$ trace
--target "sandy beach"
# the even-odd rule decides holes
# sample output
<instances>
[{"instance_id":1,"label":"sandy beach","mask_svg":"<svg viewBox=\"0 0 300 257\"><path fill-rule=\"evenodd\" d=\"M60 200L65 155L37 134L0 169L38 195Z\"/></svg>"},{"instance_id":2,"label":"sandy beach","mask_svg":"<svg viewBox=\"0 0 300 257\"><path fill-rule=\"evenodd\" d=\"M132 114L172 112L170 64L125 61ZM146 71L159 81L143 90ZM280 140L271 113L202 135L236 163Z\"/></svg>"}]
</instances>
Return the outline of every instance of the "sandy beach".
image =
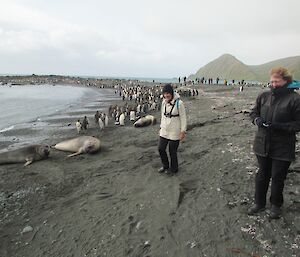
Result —
<instances>
[{"instance_id":1,"label":"sandy beach","mask_svg":"<svg viewBox=\"0 0 300 257\"><path fill-rule=\"evenodd\" d=\"M212 257L247 256L260 257L264 256L293 257L300 256L300 204L299 200L300 188L300 165L293 164L288 175L284 192L285 200L283 216L280 220L269 221L267 211L257 216L248 217L247 210L253 203L254 179L257 168L256 160L251 148L256 128L249 120L247 111L253 106L256 96L263 90L258 87L246 87L242 94L237 87L213 86L197 86L200 92L199 96L192 98L183 98L187 110L188 124L187 138L179 146L179 173L172 177L158 174L157 170L161 165L157 149L159 124L143 128L135 128L129 123L124 127L114 126L111 121L109 128L101 132L90 118L92 126L85 134L99 137L103 147L99 153L92 155L82 155L67 159L67 153L52 150L49 159L35 163L25 168L20 164L0 166L0 257L70 257L96 256L119 257L125 256L136 257ZM77 133L72 120L60 119L44 120L49 124L53 124L53 128L41 142L51 145L67 138L77 137ZM6 132L5 136L18 138L25 134L29 137L34 137L37 132L33 129L28 128L23 130L13 130ZM85 113L90 116L97 110L95 105L91 104ZM26 226L31 226L33 230L26 233L21 233ZM8 147L12 142L8 139L0 149ZM159 119L160 113L155 111L154 115ZM297 144L297 156L300 148Z\"/></svg>"}]
</instances>

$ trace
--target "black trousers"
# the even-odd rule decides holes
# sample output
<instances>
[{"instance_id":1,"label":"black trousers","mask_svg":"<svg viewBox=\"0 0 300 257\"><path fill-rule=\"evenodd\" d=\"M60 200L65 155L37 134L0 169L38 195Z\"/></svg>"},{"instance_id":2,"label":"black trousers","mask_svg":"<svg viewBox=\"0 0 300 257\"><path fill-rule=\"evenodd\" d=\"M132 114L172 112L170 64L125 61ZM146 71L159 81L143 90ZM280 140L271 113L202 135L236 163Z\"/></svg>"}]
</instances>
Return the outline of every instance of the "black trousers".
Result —
<instances>
[{"instance_id":1,"label":"black trousers","mask_svg":"<svg viewBox=\"0 0 300 257\"><path fill-rule=\"evenodd\" d=\"M283 196L284 182L286 178L290 164L292 162L286 161L277 160L267 157L257 156L259 166L259 170L256 176L255 183L255 203L261 206L266 206L266 195L268 190L270 179L272 179L271 184L271 193L270 200L271 204L276 206L281 207L283 203Z\"/></svg>"},{"instance_id":2,"label":"black trousers","mask_svg":"<svg viewBox=\"0 0 300 257\"><path fill-rule=\"evenodd\" d=\"M178 170L178 166L177 151L179 144L179 140L171 140L161 137L159 139L159 146L158 148L161 159L163 166L165 169L169 169L170 167L171 172L172 172L176 173ZM166 152L166 150L168 143L169 145L169 152L171 161L171 165L169 165L169 161L168 156Z\"/></svg>"}]
</instances>

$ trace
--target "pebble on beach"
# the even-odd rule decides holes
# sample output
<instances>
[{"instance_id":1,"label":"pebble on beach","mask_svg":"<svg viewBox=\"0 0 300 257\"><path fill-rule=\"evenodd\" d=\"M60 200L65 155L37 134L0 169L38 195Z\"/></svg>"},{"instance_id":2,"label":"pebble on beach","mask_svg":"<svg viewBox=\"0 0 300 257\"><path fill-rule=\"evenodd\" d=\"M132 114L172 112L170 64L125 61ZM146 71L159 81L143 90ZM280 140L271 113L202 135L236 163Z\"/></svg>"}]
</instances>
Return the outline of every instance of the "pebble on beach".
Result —
<instances>
[{"instance_id":1,"label":"pebble on beach","mask_svg":"<svg viewBox=\"0 0 300 257\"><path fill-rule=\"evenodd\" d=\"M24 227L24 228L21 233L22 234L29 233L27 232L32 232L33 231L33 227L29 226L28 226Z\"/></svg>"}]
</instances>

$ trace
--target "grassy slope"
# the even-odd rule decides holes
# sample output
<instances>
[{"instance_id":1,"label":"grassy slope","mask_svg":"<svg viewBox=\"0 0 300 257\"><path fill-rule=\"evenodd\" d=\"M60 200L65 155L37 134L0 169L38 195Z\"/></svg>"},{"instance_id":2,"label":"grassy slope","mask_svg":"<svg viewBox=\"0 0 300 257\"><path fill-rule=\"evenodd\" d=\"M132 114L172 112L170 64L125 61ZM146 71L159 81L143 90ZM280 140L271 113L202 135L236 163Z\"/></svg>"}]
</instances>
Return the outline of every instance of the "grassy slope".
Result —
<instances>
[{"instance_id":1,"label":"grassy slope","mask_svg":"<svg viewBox=\"0 0 300 257\"><path fill-rule=\"evenodd\" d=\"M290 57L277 60L260 65L247 65L243 63L230 54L225 54L211 62L199 69L195 75L191 75L190 78L201 77L210 77L214 78L218 77L222 79L226 79L230 80L232 79L241 80L241 79L257 81L268 81L268 73L271 68L281 66L288 68L293 74L295 79L300 79L300 56Z\"/></svg>"}]
</instances>

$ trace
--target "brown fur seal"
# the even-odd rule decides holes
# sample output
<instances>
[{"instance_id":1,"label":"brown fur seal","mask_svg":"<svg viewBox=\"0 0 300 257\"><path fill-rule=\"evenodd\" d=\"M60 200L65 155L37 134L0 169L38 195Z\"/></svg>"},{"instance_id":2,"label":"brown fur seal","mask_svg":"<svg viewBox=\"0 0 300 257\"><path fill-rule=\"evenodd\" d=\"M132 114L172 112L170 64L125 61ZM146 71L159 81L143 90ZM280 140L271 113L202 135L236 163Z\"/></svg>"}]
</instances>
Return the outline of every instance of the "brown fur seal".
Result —
<instances>
[{"instance_id":1,"label":"brown fur seal","mask_svg":"<svg viewBox=\"0 0 300 257\"><path fill-rule=\"evenodd\" d=\"M51 147L57 150L70 152L74 152L74 154L68 155L68 157L72 157L80 154L87 153L93 153L97 152L100 148L100 140L94 137L88 136L82 136L80 137L79 137L61 142Z\"/></svg>"},{"instance_id":2,"label":"brown fur seal","mask_svg":"<svg viewBox=\"0 0 300 257\"><path fill-rule=\"evenodd\" d=\"M139 119L134 123L134 127L143 127L151 125L151 124L154 125L156 124L156 119L155 117L151 115L148 115Z\"/></svg>"},{"instance_id":3,"label":"brown fur seal","mask_svg":"<svg viewBox=\"0 0 300 257\"><path fill-rule=\"evenodd\" d=\"M29 166L32 162L48 158L50 149L49 146L45 145L31 145L33 146L29 146L14 150L6 152L0 153L0 165L3 164L7 164L20 163L25 162L24 166Z\"/></svg>"}]
</instances>

